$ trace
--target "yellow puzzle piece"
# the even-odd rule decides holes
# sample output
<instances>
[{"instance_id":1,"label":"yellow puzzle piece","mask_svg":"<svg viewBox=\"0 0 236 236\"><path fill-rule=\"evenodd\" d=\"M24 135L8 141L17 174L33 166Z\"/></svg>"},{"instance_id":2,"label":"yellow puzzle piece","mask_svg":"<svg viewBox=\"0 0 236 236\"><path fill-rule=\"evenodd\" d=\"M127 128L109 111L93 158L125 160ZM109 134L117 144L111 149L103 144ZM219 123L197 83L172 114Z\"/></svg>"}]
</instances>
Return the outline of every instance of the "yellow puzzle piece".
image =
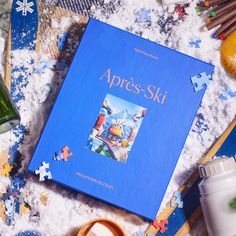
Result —
<instances>
[{"instance_id":1,"label":"yellow puzzle piece","mask_svg":"<svg viewBox=\"0 0 236 236\"><path fill-rule=\"evenodd\" d=\"M6 151L2 151L0 154L0 176L9 176L9 174L11 171L13 167L8 163L8 153Z\"/></svg>"},{"instance_id":2,"label":"yellow puzzle piece","mask_svg":"<svg viewBox=\"0 0 236 236\"><path fill-rule=\"evenodd\" d=\"M0 203L0 218L4 223L6 221L5 208L4 204L1 200Z\"/></svg>"}]
</instances>

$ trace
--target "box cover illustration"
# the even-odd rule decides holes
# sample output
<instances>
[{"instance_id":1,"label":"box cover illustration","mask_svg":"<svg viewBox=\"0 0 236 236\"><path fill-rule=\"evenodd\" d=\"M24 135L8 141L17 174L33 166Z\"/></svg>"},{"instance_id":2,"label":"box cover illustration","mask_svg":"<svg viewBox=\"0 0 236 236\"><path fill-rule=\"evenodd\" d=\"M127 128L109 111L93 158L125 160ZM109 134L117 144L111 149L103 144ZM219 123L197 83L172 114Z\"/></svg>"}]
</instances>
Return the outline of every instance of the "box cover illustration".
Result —
<instances>
[{"instance_id":1,"label":"box cover illustration","mask_svg":"<svg viewBox=\"0 0 236 236\"><path fill-rule=\"evenodd\" d=\"M29 171L38 174L41 181L48 178L64 185L130 211L150 220L154 220L177 161L182 149L205 90L201 83L193 84L191 78L202 73L211 74L214 66L141 38L137 36L96 20L90 19L65 80L37 146L29 167ZM193 86L198 86L197 91Z\"/></svg>"},{"instance_id":2,"label":"box cover illustration","mask_svg":"<svg viewBox=\"0 0 236 236\"><path fill-rule=\"evenodd\" d=\"M146 109L142 107L126 101L115 96L107 94L101 108L95 124L89 137L87 147L89 150L94 151L100 154L121 162L124 163L127 159L129 153L134 142L146 111Z\"/></svg>"}]
</instances>

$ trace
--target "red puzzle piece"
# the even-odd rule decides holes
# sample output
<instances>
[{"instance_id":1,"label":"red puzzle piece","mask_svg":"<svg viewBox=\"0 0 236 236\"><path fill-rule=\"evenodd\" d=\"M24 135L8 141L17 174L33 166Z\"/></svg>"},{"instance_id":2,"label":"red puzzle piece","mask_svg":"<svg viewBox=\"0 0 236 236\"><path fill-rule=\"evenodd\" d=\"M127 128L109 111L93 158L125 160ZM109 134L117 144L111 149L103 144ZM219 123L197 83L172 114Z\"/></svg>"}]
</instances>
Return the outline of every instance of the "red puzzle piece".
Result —
<instances>
[{"instance_id":1,"label":"red puzzle piece","mask_svg":"<svg viewBox=\"0 0 236 236\"><path fill-rule=\"evenodd\" d=\"M168 220L154 220L154 222L152 224L154 227L160 231L160 233L164 233L167 229L168 228L164 225L168 224Z\"/></svg>"},{"instance_id":2,"label":"red puzzle piece","mask_svg":"<svg viewBox=\"0 0 236 236\"><path fill-rule=\"evenodd\" d=\"M69 147L68 146L64 146L66 147L63 147L62 151L63 159L64 161L68 161L68 157L72 156L73 154L73 153L69 151Z\"/></svg>"}]
</instances>

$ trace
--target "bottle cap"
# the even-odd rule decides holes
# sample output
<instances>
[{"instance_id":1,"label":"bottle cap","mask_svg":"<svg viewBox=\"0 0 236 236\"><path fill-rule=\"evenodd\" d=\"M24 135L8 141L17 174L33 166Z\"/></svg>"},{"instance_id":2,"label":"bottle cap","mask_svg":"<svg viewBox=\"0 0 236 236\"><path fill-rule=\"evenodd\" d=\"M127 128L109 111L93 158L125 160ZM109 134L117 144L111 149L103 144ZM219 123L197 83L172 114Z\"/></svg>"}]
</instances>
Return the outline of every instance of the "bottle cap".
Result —
<instances>
[{"instance_id":1,"label":"bottle cap","mask_svg":"<svg viewBox=\"0 0 236 236\"><path fill-rule=\"evenodd\" d=\"M206 177L219 175L227 172L232 170L236 170L236 164L234 158L230 158L224 157L226 158L221 158L215 159L203 165L200 165L198 169L199 170L199 174L201 178L205 178Z\"/></svg>"}]
</instances>

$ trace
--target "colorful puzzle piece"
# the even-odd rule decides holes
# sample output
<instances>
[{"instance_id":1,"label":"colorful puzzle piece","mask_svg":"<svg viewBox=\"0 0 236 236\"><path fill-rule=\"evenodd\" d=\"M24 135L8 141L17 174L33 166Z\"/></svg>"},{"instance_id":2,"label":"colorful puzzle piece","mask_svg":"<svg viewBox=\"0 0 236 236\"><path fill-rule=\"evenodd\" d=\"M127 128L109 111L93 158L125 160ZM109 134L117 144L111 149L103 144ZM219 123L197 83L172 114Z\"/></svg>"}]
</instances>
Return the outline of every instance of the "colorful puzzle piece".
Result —
<instances>
[{"instance_id":1,"label":"colorful puzzle piece","mask_svg":"<svg viewBox=\"0 0 236 236\"><path fill-rule=\"evenodd\" d=\"M46 206L47 204L48 206L48 193L45 192L41 192L40 194L40 198L39 198L41 203Z\"/></svg>"},{"instance_id":2,"label":"colorful puzzle piece","mask_svg":"<svg viewBox=\"0 0 236 236\"><path fill-rule=\"evenodd\" d=\"M138 23L142 23L151 22L151 18L150 13L151 11L147 9L140 9L142 10L138 11L136 19L137 24Z\"/></svg>"},{"instance_id":3,"label":"colorful puzzle piece","mask_svg":"<svg viewBox=\"0 0 236 236\"><path fill-rule=\"evenodd\" d=\"M58 47L58 48L60 51L64 51L67 45L68 41L68 37L69 33L67 32L62 33L64 34L59 35L58 45L57 43Z\"/></svg>"},{"instance_id":4,"label":"colorful puzzle piece","mask_svg":"<svg viewBox=\"0 0 236 236\"><path fill-rule=\"evenodd\" d=\"M8 163L4 163L0 168L0 174L1 176L5 176L8 177L13 167Z\"/></svg>"},{"instance_id":5,"label":"colorful puzzle piece","mask_svg":"<svg viewBox=\"0 0 236 236\"><path fill-rule=\"evenodd\" d=\"M36 231L23 231L19 233L14 236L42 236L42 234L40 232Z\"/></svg>"},{"instance_id":6,"label":"colorful puzzle piece","mask_svg":"<svg viewBox=\"0 0 236 236\"><path fill-rule=\"evenodd\" d=\"M0 220L1 218L4 223L6 221L5 208L3 201L0 201Z\"/></svg>"},{"instance_id":7,"label":"colorful puzzle piece","mask_svg":"<svg viewBox=\"0 0 236 236\"><path fill-rule=\"evenodd\" d=\"M8 153L6 151L2 151L0 154L0 166L1 164L1 163L5 163L8 162Z\"/></svg>"},{"instance_id":8,"label":"colorful puzzle piece","mask_svg":"<svg viewBox=\"0 0 236 236\"><path fill-rule=\"evenodd\" d=\"M9 176L9 174L11 171L13 167L8 163L8 156L7 152L1 152L0 155L0 175L3 176Z\"/></svg>"},{"instance_id":9,"label":"colorful puzzle piece","mask_svg":"<svg viewBox=\"0 0 236 236\"><path fill-rule=\"evenodd\" d=\"M29 206L24 203L19 205L21 206L20 207L19 211L20 215L27 214L30 212Z\"/></svg>"},{"instance_id":10,"label":"colorful puzzle piece","mask_svg":"<svg viewBox=\"0 0 236 236\"><path fill-rule=\"evenodd\" d=\"M198 40L191 40L189 43L189 47L201 48L200 47L201 40L197 39Z\"/></svg>"},{"instance_id":11,"label":"colorful puzzle piece","mask_svg":"<svg viewBox=\"0 0 236 236\"><path fill-rule=\"evenodd\" d=\"M35 174L40 176L39 181L45 181L47 179L52 179L52 176L50 171L49 170L49 163L42 162L42 166L40 166L38 170L35 171Z\"/></svg>"},{"instance_id":12,"label":"colorful puzzle piece","mask_svg":"<svg viewBox=\"0 0 236 236\"><path fill-rule=\"evenodd\" d=\"M15 206L15 202L13 197L11 195L10 198L6 200L5 201L5 208L6 222L8 226L9 224L9 226L13 224L14 224L14 220Z\"/></svg>"},{"instance_id":13,"label":"colorful puzzle piece","mask_svg":"<svg viewBox=\"0 0 236 236\"><path fill-rule=\"evenodd\" d=\"M225 88L224 93L219 96L220 100L224 101L229 99L230 98L236 97L236 91L233 91L233 90L229 88Z\"/></svg>"},{"instance_id":14,"label":"colorful puzzle piece","mask_svg":"<svg viewBox=\"0 0 236 236\"><path fill-rule=\"evenodd\" d=\"M69 151L69 147L68 146L64 146L66 147L63 147L62 151L63 159L64 161L68 161L68 157L72 156L73 154L73 153Z\"/></svg>"},{"instance_id":15,"label":"colorful puzzle piece","mask_svg":"<svg viewBox=\"0 0 236 236\"><path fill-rule=\"evenodd\" d=\"M166 224L168 224L168 220L161 220L157 221L159 220L154 220L154 222L152 223L154 227L160 231L160 233L164 233L167 229Z\"/></svg>"},{"instance_id":16,"label":"colorful puzzle piece","mask_svg":"<svg viewBox=\"0 0 236 236\"><path fill-rule=\"evenodd\" d=\"M187 15L185 11L185 6L183 5L176 5L174 10L178 15L181 19L182 18L186 16Z\"/></svg>"},{"instance_id":17,"label":"colorful puzzle piece","mask_svg":"<svg viewBox=\"0 0 236 236\"><path fill-rule=\"evenodd\" d=\"M194 91L197 92L201 90L202 88L203 90L203 85L209 86L207 85L210 83L211 75L207 75L205 72L201 72L203 73L200 73L200 76L196 76L196 75L192 77L191 76L191 81L194 86Z\"/></svg>"},{"instance_id":18,"label":"colorful puzzle piece","mask_svg":"<svg viewBox=\"0 0 236 236\"><path fill-rule=\"evenodd\" d=\"M58 151L56 152L55 153L53 159L53 160L57 160L58 161L63 160L63 156L61 152L60 155Z\"/></svg>"},{"instance_id":19,"label":"colorful puzzle piece","mask_svg":"<svg viewBox=\"0 0 236 236\"><path fill-rule=\"evenodd\" d=\"M177 205L178 208L183 208L183 203L182 196L181 192L175 191L173 195L173 199L171 199L170 205L171 207L175 207Z\"/></svg>"}]
</instances>

